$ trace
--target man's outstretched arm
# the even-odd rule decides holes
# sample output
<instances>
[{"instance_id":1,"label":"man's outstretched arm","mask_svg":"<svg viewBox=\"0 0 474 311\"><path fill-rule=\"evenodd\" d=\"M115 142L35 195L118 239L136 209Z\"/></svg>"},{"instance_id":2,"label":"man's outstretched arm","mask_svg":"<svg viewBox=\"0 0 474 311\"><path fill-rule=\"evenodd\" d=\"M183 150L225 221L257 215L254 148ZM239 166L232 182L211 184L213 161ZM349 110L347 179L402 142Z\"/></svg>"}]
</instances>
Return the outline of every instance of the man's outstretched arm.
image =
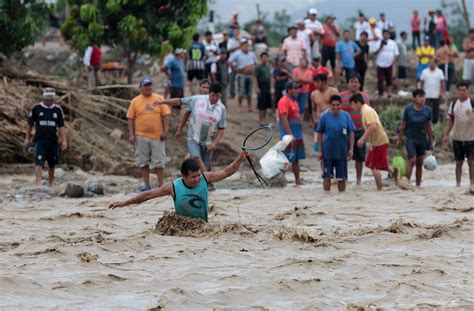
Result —
<instances>
[{"instance_id":1,"label":"man's outstretched arm","mask_svg":"<svg viewBox=\"0 0 474 311\"><path fill-rule=\"evenodd\" d=\"M144 192L141 193L125 201L118 201L111 203L107 208L112 209L124 207L128 205L135 204L139 204L154 198L160 197L172 194L172 185L171 183L167 183L165 184L159 188Z\"/></svg>"},{"instance_id":2,"label":"man's outstretched arm","mask_svg":"<svg viewBox=\"0 0 474 311\"><path fill-rule=\"evenodd\" d=\"M237 172L243 160L248 156L248 152L244 151L242 151L236 159L229 165L224 169L216 172L206 172L204 173L206 178L208 182L217 182L222 180L232 175L236 172Z\"/></svg>"},{"instance_id":3,"label":"man's outstretched arm","mask_svg":"<svg viewBox=\"0 0 474 311\"><path fill-rule=\"evenodd\" d=\"M177 107L181 106L181 99L179 98L170 98L172 99L167 99L160 101L156 101L152 104L155 106L165 104L170 106L174 106Z\"/></svg>"}]
</instances>

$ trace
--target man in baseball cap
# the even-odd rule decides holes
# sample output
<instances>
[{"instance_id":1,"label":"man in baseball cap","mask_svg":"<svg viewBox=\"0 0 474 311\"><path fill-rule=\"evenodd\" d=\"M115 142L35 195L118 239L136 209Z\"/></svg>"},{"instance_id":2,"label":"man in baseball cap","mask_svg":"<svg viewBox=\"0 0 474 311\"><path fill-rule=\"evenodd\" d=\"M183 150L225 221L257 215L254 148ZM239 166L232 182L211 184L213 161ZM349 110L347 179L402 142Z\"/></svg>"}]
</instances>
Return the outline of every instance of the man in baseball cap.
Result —
<instances>
[{"instance_id":1,"label":"man in baseball cap","mask_svg":"<svg viewBox=\"0 0 474 311\"><path fill-rule=\"evenodd\" d=\"M29 114L25 140L23 144L24 149L27 150L31 143L31 134L33 126L35 127L35 134L33 141L35 148L35 165L36 185L39 186L41 185L42 174L45 162L48 162L48 187L52 187L54 176L54 168L59 162L59 142L61 143L61 150L67 149L67 144L65 132L63 111L60 106L55 103L57 97L54 88L48 88L44 89L41 97L43 101L35 105ZM58 132L60 138L58 143Z\"/></svg>"},{"instance_id":2,"label":"man in baseball cap","mask_svg":"<svg viewBox=\"0 0 474 311\"><path fill-rule=\"evenodd\" d=\"M44 89L41 98L47 100L53 100L57 99L57 96L54 88L51 88L49 87Z\"/></svg>"},{"instance_id":3,"label":"man in baseball cap","mask_svg":"<svg viewBox=\"0 0 474 311\"><path fill-rule=\"evenodd\" d=\"M144 76L144 78L143 76L139 83L139 87L141 88L146 85L148 85L146 84L152 85L153 83L152 79L148 76Z\"/></svg>"},{"instance_id":4,"label":"man in baseball cap","mask_svg":"<svg viewBox=\"0 0 474 311\"><path fill-rule=\"evenodd\" d=\"M418 82L421 78L421 74L424 69L428 68L430 59L434 57L435 57L436 51L435 53L435 48L430 45L430 37L425 35L424 40L422 46L416 48L416 54L419 60L416 73L417 79Z\"/></svg>"},{"instance_id":5,"label":"man in baseball cap","mask_svg":"<svg viewBox=\"0 0 474 311\"><path fill-rule=\"evenodd\" d=\"M164 185L164 167L168 160L165 150L165 142L167 137L169 124L168 118L171 113L169 107L165 106L154 107L153 102L163 101L163 97L153 92L153 82L150 77L144 76L139 80L140 95L133 98L129 106L127 114L129 135L129 141L135 148L136 163L139 169L145 185L139 190L143 192L151 189L149 174L151 169L157 174L158 186Z\"/></svg>"},{"instance_id":6,"label":"man in baseball cap","mask_svg":"<svg viewBox=\"0 0 474 311\"><path fill-rule=\"evenodd\" d=\"M322 24L317 20L317 16L318 12L315 8L311 8L308 12L308 18L304 21L306 29L309 29L312 33L313 37L311 42L310 57L320 56L320 48L319 44L320 40L320 36L324 34L324 29Z\"/></svg>"}]
</instances>

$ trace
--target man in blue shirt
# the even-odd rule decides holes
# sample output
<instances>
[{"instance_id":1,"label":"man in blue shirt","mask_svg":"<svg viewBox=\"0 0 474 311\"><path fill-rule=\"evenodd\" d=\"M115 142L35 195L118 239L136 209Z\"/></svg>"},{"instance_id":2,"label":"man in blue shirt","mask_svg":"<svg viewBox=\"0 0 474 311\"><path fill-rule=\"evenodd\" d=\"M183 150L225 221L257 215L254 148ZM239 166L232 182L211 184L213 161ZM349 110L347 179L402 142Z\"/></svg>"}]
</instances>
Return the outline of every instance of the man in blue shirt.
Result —
<instances>
[{"instance_id":1,"label":"man in blue shirt","mask_svg":"<svg viewBox=\"0 0 474 311\"><path fill-rule=\"evenodd\" d=\"M110 209L120 208L132 204L139 204L148 200L168 195L172 196L174 203L176 214L193 218L199 218L207 222L208 220L208 183L217 182L223 180L237 172L242 162L248 155L247 151L242 151L234 161L224 169L216 172L202 172L198 163L192 159L185 160L181 167L181 173L182 177L172 182L167 183L158 188L143 192L134 197L124 201L118 201L114 202L109 205Z\"/></svg>"},{"instance_id":2,"label":"man in blue shirt","mask_svg":"<svg viewBox=\"0 0 474 311\"><path fill-rule=\"evenodd\" d=\"M166 64L167 69L166 74L170 82L170 98L180 97L184 97L185 78L185 74L184 59L186 51L178 47L175 51L175 57L171 58Z\"/></svg>"},{"instance_id":3,"label":"man in blue shirt","mask_svg":"<svg viewBox=\"0 0 474 311\"><path fill-rule=\"evenodd\" d=\"M254 67L257 62L254 53L249 51L249 45L248 41L243 41L241 44L241 49L232 54L229 60L229 63L233 70L236 74L238 85L238 108L239 112L241 112L243 99L246 98L248 103L248 111L253 113L252 103L251 105L252 97L253 75L254 71Z\"/></svg>"},{"instance_id":4,"label":"man in blue shirt","mask_svg":"<svg viewBox=\"0 0 474 311\"><path fill-rule=\"evenodd\" d=\"M405 107L398 137L397 148L405 135L406 139L405 146L406 146L407 156L409 161L406 176L410 180L413 169L416 165L416 185L420 187L422 178L422 170L425 152L428 149L433 150L432 113L431 108L425 105L425 93L423 89L416 89L412 92L413 98L413 104Z\"/></svg>"},{"instance_id":5,"label":"man in blue shirt","mask_svg":"<svg viewBox=\"0 0 474 311\"><path fill-rule=\"evenodd\" d=\"M349 113L340 109L342 101L340 95L334 95L330 97L330 108L326 113L322 114L317 128L319 149L318 156L319 160L323 160L324 164L323 173L323 186L325 191L330 191L331 183L331 179L335 176L338 181L338 189L340 192L345 191L347 176L347 161L351 159L353 155L354 137L354 125ZM337 173L334 175L334 168Z\"/></svg>"},{"instance_id":6,"label":"man in blue shirt","mask_svg":"<svg viewBox=\"0 0 474 311\"><path fill-rule=\"evenodd\" d=\"M350 77L355 73L355 57L359 55L361 51L358 45L354 41L350 40L350 33L347 29L343 33L343 40L338 42L336 45L336 54L338 61L339 66L340 64L341 70L345 70L346 83Z\"/></svg>"}]
</instances>

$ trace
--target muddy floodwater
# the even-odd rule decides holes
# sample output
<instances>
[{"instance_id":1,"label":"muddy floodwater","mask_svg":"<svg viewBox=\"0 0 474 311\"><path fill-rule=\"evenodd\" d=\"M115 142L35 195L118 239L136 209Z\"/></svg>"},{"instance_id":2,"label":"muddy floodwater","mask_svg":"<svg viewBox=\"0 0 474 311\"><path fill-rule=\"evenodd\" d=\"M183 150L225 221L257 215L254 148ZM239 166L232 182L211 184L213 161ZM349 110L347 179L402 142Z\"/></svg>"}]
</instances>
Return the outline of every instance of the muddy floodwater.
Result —
<instances>
[{"instance_id":1,"label":"muddy floodwater","mask_svg":"<svg viewBox=\"0 0 474 311\"><path fill-rule=\"evenodd\" d=\"M58 196L53 193L24 189L32 186L32 177L23 175L0 176L0 309L122 309L141 310L149 308L168 310L376 310L412 309L417 310L474 310L474 216L474 196L467 192L467 174L463 176L463 188L454 188L454 165L442 165L434 172L425 172L423 187L410 191L401 190L389 183L384 191L377 192L371 177L365 174L361 188L350 182L346 193L324 193L318 173L304 172L305 186L296 189L291 182L285 189L261 189L255 185L244 187L250 175L243 174L234 179L235 184L218 184L216 191L210 193L209 223L175 217L172 199L167 197L113 211L106 208L109 202L129 197L131 191L139 186L139 181L129 178L105 176L96 177L109 182L109 189L115 187L104 196L73 199Z\"/></svg>"}]
</instances>

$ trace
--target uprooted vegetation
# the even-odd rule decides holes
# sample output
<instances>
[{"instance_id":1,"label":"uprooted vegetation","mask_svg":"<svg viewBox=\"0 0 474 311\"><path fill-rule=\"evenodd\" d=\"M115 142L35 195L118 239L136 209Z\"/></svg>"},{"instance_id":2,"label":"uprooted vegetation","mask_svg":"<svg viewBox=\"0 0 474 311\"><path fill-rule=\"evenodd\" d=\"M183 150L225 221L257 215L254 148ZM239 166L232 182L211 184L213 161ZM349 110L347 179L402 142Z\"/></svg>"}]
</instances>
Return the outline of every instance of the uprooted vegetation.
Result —
<instances>
[{"instance_id":1,"label":"uprooted vegetation","mask_svg":"<svg viewBox=\"0 0 474 311\"><path fill-rule=\"evenodd\" d=\"M96 94L89 90L72 87L48 77L36 76L4 69L0 71L0 101L4 103L0 111L0 124L2 131L0 138L0 162L5 163L33 163L33 154L24 154L22 145L25 135L28 114L33 105L38 102L43 88L48 87L54 87L59 97L58 102L63 109L65 116L69 149L61 155L61 162L78 166L86 170L94 170L114 174L136 174L133 152L133 147L128 141L126 115L130 100L101 94ZM177 168L187 152L185 140L177 141L171 136L166 147L171 160L168 165ZM238 152L226 144L221 144L216 152L216 165L227 163ZM170 133L174 133L178 123L178 117L176 113L171 116Z\"/></svg>"}]
</instances>

